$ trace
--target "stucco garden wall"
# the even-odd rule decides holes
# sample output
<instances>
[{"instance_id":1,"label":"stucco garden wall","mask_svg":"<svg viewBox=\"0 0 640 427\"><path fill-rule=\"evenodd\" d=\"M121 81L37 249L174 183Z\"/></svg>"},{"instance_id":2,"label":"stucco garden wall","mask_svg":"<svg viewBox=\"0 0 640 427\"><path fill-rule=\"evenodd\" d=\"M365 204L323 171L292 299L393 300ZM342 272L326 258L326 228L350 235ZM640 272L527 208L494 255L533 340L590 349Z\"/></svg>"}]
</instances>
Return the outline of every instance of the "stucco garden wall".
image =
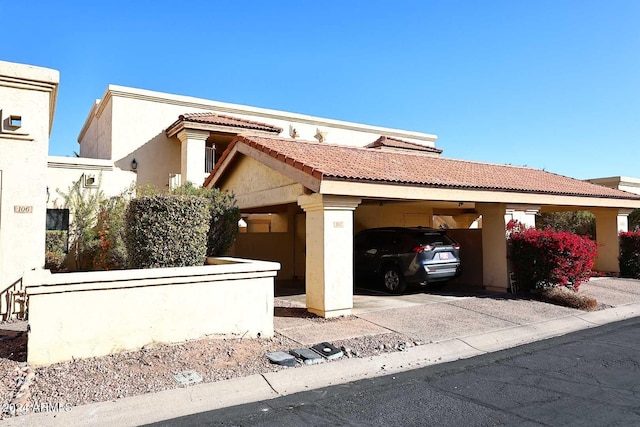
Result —
<instances>
[{"instance_id":1,"label":"stucco garden wall","mask_svg":"<svg viewBox=\"0 0 640 427\"><path fill-rule=\"evenodd\" d=\"M24 279L28 300L30 330L28 340L28 364L37 366L78 358L94 357L138 348L153 342L171 343L211 336L243 336L249 338L273 336L273 313L274 279L279 268L277 263L226 258L215 258L216 265L176 268L51 274L46 270L31 272Z\"/></svg>"}]
</instances>

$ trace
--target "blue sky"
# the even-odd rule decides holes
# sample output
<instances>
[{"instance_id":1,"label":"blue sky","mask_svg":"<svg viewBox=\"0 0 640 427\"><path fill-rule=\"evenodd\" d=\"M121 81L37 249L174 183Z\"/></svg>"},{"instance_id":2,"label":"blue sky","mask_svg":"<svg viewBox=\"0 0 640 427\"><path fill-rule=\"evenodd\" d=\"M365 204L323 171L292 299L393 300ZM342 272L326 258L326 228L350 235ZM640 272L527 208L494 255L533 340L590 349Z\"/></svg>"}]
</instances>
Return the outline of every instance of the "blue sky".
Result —
<instances>
[{"instance_id":1,"label":"blue sky","mask_svg":"<svg viewBox=\"0 0 640 427\"><path fill-rule=\"evenodd\" d=\"M2 15L0 59L58 69L62 75L50 148L51 155L70 155L79 150L76 139L94 100L101 97L109 83L242 104L436 134L446 157L535 167L578 178L622 175L640 178L640 1L635 0L381 1L197 1L37 1L21 2L0 0Z\"/></svg>"}]
</instances>

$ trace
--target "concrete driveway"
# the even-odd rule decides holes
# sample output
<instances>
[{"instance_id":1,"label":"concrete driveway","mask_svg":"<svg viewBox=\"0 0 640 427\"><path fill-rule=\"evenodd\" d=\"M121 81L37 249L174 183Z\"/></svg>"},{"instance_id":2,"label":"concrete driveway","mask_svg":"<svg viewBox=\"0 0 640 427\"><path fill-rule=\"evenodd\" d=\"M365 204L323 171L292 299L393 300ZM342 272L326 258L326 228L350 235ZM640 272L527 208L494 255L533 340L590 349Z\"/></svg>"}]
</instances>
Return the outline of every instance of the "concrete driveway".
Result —
<instances>
[{"instance_id":1,"label":"concrete driveway","mask_svg":"<svg viewBox=\"0 0 640 427\"><path fill-rule=\"evenodd\" d=\"M582 311L504 294L490 294L479 291L455 292L438 292L418 291L403 295L394 295L368 290L358 290L355 295L352 316L334 322L314 322L308 318L280 317L276 314L274 324L276 331L303 344L311 344L323 341L343 339L394 332L404 335L410 339L426 343L443 341L529 325L537 325L550 320L579 316ZM640 302L640 281L636 280L613 278L596 278L581 287L580 293L594 297L606 307L615 307ZM292 294L275 298L293 307L305 307L305 294Z\"/></svg>"}]
</instances>

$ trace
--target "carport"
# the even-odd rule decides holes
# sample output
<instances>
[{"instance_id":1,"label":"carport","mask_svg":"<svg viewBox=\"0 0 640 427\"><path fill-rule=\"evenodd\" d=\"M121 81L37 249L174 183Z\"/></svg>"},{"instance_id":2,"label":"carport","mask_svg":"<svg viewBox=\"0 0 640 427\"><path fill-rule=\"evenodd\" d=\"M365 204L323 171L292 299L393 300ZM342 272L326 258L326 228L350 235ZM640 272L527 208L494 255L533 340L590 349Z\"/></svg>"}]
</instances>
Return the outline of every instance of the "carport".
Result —
<instances>
[{"instance_id":1,"label":"carport","mask_svg":"<svg viewBox=\"0 0 640 427\"><path fill-rule=\"evenodd\" d=\"M306 286L306 304L309 311L324 317L331 317L350 314L353 306L353 236L359 229L393 225L415 225L432 226L433 215L449 215L460 231L466 229L481 216L482 285L486 290L506 292L509 287L505 233L506 222L513 217L533 226L536 212L563 210L591 210L595 215L599 247L596 268L601 271L618 272L618 232L627 229L627 216L632 209L640 207L640 196L531 168L448 159L419 152L393 152L263 136L241 135L232 141L205 182L205 186L233 191L250 230L263 232L240 235L233 255L245 257L257 257L282 262L281 280L304 274Z\"/></svg>"}]
</instances>

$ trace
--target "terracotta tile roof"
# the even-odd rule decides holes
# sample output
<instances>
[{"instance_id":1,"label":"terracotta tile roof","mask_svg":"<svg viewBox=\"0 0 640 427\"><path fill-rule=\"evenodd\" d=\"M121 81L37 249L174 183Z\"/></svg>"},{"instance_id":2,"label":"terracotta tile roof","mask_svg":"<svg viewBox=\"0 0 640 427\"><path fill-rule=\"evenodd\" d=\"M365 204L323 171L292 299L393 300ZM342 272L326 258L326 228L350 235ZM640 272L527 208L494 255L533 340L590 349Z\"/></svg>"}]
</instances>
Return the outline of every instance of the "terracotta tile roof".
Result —
<instances>
[{"instance_id":1,"label":"terracotta tile roof","mask_svg":"<svg viewBox=\"0 0 640 427\"><path fill-rule=\"evenodd\" d=\"M526 167L493 164L435 157L419 153L381 151L368 149L289 139L239 135L229 146L207 180L206 185L221 166L235 144L245 144L270 156L322 180L336 180L358 182L387 183L440 188L505 191L625 199L640 199L640 196L540 170Z\"/></svg>"},{"instance_id":2,"label":"terracotta tile roof","mask_svg":"<svg viewBox=\"0 0 640 427\"><path fill-rule=\"evenodd\" d=\"M364 148L374 148L387 147L408 150L420 151L440 154L444 150L437 148L423 145L406 141L396 138L385 136L383 135L375 141L368 145Z\"/></svg>"},{"instance_id":3,"label":"terracotta tile roof","mask_svg":"<svg viewBox=\"0 0 640 427\"><path fill-rule=\"evenodd\" d=\"M223 115L211 112L203 112L201 113L191 113L180 115L178 120L168 128L171 128L181 121L185 122L200 123L239 128L272 132L277 134L282 132L282 128L268 124L230 116Z\"/></svg>"}]
</instances>

